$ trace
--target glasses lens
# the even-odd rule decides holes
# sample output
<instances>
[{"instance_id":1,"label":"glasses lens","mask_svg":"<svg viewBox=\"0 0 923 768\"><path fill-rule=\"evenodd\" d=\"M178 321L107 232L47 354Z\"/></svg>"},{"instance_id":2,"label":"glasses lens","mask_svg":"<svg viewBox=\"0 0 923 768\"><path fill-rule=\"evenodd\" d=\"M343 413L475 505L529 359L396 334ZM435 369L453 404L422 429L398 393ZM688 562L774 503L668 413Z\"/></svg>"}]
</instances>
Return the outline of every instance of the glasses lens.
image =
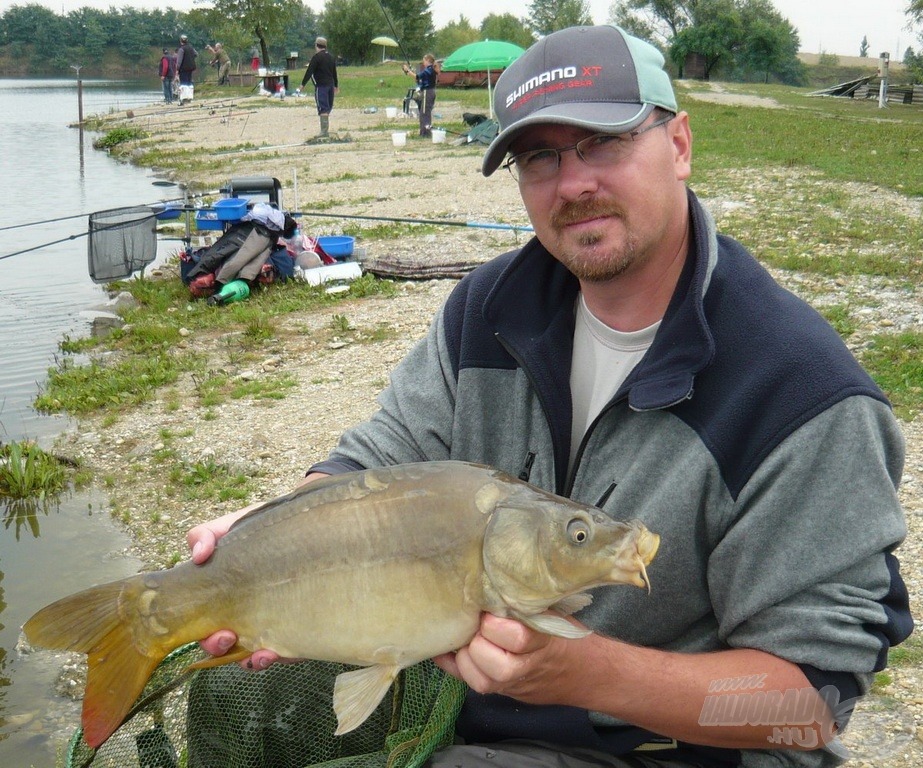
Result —
<instances>
[{"instance_id":1,"label":"glasses lens","mask_svg":"<svg viewBox=\"0 0 923 768\"><path fill-rule=\"evenodd\" d=\"M517 180L526 182L537 181L549 178L556 173L559 163L559 151L554 149L542 149L521 153L512 157L508 163L509 170Z\"/></svg>"},{"instance_id":2,"label":"glasses lens","mask_svg":"<svg viewBox=\"0 0 923 768\"><path fill-rule=\"evenodd\" d=\"M589 165L597 166L615 163L625 155L632 142L616 135L597 134L588 137L577 144L576 150L581 159Z\"/></svg>"}]
</instances>

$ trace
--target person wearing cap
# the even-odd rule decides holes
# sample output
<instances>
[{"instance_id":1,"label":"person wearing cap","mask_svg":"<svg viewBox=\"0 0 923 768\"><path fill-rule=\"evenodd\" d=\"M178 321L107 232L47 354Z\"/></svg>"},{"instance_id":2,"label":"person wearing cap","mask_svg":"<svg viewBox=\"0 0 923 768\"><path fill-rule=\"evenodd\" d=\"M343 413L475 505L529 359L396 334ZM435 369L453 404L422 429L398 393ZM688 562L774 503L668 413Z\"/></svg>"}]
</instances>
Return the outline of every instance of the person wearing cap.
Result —
<instances>
[{"instance_id":1,"label":"person wearing cap","mask_svg":"<svg viewBox=\"0 0 923 768\"><path fill-rule=\"evenodd\" d=\"M296 94L300 94L309 80L314 83L314 93L316 106L320 124L319 138L327 138L329 134L329 116L332 111L335 95L339 92L336 62L334 58L327 49L327 41L325 37L318 36L315 43L315 53L310 60L300 87L296 89Z\"/></svg>"},{"instance_id":2,"label":"person wearing cap","mask_svg":"<svg viewBox=\"0 0 923 768\"><path fill-rule=\"evenodd\" d=\"M213 47L207 44L206 48L212 53L213 58L210 64L218 68L218 77L217 82L218 86L230 84L229 73L231 64L229 56L223 48L223 45L219 42Z\"/></svg>"},{"instance_id":3,"label":"person wearing cap","mask_svg":"<svg viewBox=\"0 0 923 768\"><path fill-rule=\"evenodd\" d=\"M779 286L743 245L717 231L713 217L687 185L692 165L691 117L680 109L657 49L615 26L565 28L540 40L504 71L493 94L500 131L483 159L483 175L504 174L496 183L516 183L536 234L528 243L475 269L456 285L425 337L394 370L373 417L347 430L330 456L310 468L306 479L384 465L454 459L489 465L622 520L639 519L662 540L649 567L650 593L625 587L600 587L570 621L593 632L580 640L548 636L511 619L483 614L478 632L467 645L435 662L470 686L455 727L458 742L434 753L427 765L506 768L672 767L823 768L841 763L846 753L837 736L889 653L914 628L895 550L907 532L896 491L903 462L902 435L885 397L819 313ZM192 529L187 536L196 562L203 562L240 511ZM235 636L222 630L202 642L211 653L222 654ZM249 656L249 666L261 668L279 657L264 648Z\"/></svg>"},{"instance_id":4,"label":"person wearing cap","mask_svg":"<svg viewBox=\"0 0 923 768\"><path fill-rule=\"evenodd\" d=\"M193 74L196 69L196 65L197 51L189 42L187 35L183 34L180 37L180 45L176 52L177 61L176 68L180 86L193 86Z\"/></svg>"}]
</instances>

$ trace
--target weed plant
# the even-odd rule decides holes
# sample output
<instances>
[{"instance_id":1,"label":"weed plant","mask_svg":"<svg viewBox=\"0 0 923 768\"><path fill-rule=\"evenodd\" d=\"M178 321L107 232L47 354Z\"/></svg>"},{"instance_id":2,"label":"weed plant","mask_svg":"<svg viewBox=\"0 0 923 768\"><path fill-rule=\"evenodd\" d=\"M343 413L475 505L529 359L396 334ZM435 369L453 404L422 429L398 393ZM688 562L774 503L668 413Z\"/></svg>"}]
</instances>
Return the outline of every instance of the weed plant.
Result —
<instances>
[{"instance_id":1,"label":"weed plant","mask_svg":"<svg viewBox=\"0 0 923 768\"><path fill-rule=\"evenodd\" d=\"M0 446L0 496L9 499L27 499L33 497L50 496L58 494L66 488L69 480L69 473L59 460L47 453L30 441L14 442Z\"/></svg>"}]
</instances>

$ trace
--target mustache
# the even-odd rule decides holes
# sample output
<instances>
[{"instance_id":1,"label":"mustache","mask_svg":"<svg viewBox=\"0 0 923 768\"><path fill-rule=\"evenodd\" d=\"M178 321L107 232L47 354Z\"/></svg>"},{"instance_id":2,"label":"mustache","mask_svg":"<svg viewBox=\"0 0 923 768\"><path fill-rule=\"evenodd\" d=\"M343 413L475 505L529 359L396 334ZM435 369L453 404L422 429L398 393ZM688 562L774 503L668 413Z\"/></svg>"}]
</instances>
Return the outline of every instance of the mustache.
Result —
<instances>
[{"instance_id":1,"label":"mustache","mask_svg":"<svg viewBox=\"0 0 923 768\"><path fill-rule=\"evenodd\" d=\"M594 218L611 216L622 217L622 209L613 202L596 199L590 199L562 203L558 209L552 212L550 222L554 228L560 228L586 220Z\"/></svg>"}]
</instances>

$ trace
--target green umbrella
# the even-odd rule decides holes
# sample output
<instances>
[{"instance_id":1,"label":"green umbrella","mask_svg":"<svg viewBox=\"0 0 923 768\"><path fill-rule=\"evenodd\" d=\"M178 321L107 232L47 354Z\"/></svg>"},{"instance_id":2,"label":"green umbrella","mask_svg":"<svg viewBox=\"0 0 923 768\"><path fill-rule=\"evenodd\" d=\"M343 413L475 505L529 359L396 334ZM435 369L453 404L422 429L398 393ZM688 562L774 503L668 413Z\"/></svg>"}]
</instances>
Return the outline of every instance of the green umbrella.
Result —
<instances>
[{"instance_id":1,"label":"green umbrella","mask_svg":"<svg viewBox=\"0 0 923 768\"><path fill-rule=\"evenodd\" d=\"M442 66L442 71L495 71L504 69L519 57L524 51L523 47L504 41L486 40L467 44L459 48L444 60Z\"/></svg>"},{"instance_id":2,"label":"green umbrella","mask_svg":"<svg viewBox=\"0 0 923 768\"><path fill-rule=\"evenodd\" d=\"M472 72L487 71L488 96L490 117L493 117L491 85L491 71L503 70L525 52L523 48L515 44L503 41L486 40L467 44L459 48L443 61L442 71L461 71Z\"/></svg>"}]
</instances>

